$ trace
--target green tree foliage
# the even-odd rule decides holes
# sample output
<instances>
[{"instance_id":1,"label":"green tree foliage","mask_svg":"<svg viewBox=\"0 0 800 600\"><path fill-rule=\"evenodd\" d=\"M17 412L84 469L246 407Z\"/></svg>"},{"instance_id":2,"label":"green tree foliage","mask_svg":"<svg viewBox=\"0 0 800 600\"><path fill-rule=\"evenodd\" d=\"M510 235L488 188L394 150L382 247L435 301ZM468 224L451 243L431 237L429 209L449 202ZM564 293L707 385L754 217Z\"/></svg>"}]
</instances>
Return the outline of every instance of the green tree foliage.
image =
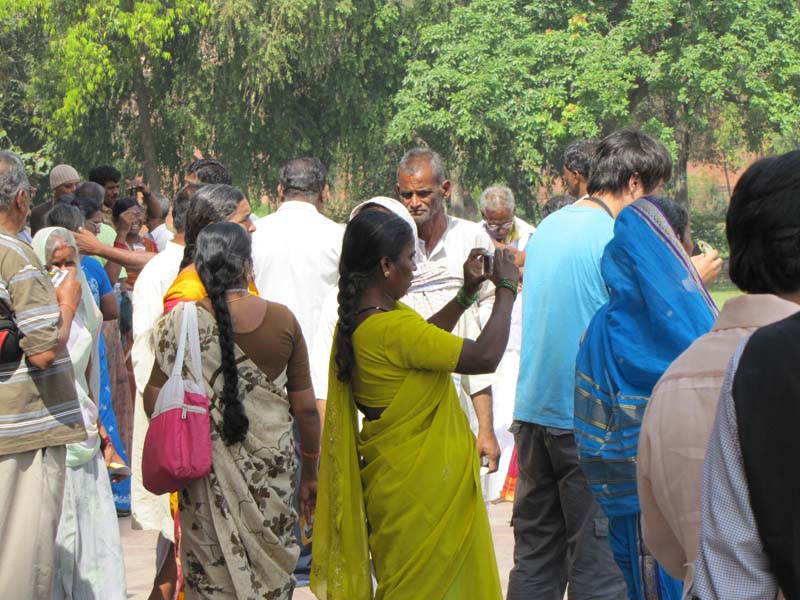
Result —
<instances>
[{"instance_id":1,"label":"green tree foliage","mask_svg":"<svg viewBox=\"0 0 800 600\"><path fill-rule=\"evenodd\" d=\"M130 175L140 171L167 190L195 153L217 156L232 167L237 183L256 194L273 189L278 164L294 155L315 154L332 167L332 178L348 201L392 191L395 165L404 147L425 142L447 157L455 185L455 209L489 183L504 182L511 186L530 215L535 214L537 195L555 181L560 151L573 138L602 135L623 125L640 126L662 138L678 159L675 192L684 200L686 161L699 158L732 169L743 149L757 153L798 143L800 64L800 19L796 2L784 0L632 0L623 3L604 0L477 0L466 3L449 0L150 0L0 0L0 145L25 151L41 173L54 161L67 160L83 171L100 162L114 162Z\"/></svg>"},{"instance_id":2,"label":"green tree foliage","mask_svg":"<svg viewBox=\"0 0 800 600\"><path fill-rule=\"evenodd\" d=\"M638 126L658 136L672 149L677 159L676 196L686 201L686 165L691 156L714 155L730 156L734 147L760 151L773 135L786 136L797 130L800 57L797 3L768 0L687 2L678 0L634 0L629 3L575 2L519 2L512 0L479 0L454 9L447 24L432 24L421 31L422 42L396 99L397 112L389 127L389 139L407 142L416 138L443 149L467 187L506 180L524 200L544 182L542 165L557 163L558 153L571 138L603 134L622 125Z\"/></svg>"}]
</instances>

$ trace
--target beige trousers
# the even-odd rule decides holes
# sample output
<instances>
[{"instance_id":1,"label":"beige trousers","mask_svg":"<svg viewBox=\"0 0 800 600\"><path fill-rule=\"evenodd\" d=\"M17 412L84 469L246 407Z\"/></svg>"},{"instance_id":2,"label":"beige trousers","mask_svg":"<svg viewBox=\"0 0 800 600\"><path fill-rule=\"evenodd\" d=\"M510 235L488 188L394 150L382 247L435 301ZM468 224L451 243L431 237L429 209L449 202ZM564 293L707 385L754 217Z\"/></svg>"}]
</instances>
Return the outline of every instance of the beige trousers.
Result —
<instances>
[{"instance_id":1,"label":"beige trousers","mask_svg":"<svg viewBox=\"0 0 800 600\"><path fill-rule=\"evenodd\" d=\"M0 456L0 544L0 598L20 600L50 599L53 579L54 550L57 528L61 512L65 475L66 449L64 445L2 456Z\"/></svg>"}]
</instances>

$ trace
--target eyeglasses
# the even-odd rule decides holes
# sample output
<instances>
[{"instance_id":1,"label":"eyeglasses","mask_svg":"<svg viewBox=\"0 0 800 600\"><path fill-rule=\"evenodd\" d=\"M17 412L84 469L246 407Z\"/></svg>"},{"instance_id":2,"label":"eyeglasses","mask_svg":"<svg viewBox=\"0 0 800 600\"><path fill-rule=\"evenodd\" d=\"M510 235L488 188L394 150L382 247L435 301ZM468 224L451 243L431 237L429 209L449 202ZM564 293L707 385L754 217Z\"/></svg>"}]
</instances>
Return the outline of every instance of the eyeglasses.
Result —
<instances>
[{"instance_id":1,"label":"eyeglasses","mask_svg":"<svg viewBox=\"0 0 800 600\"><path fill-rule=\"evenodd\" d=\"M514 224L513 220L511 220L506 222L497 224L486 222L485 223L486 228L491 231L495 231L500 230L511 228Z\"/></svg>"}]
</instances>

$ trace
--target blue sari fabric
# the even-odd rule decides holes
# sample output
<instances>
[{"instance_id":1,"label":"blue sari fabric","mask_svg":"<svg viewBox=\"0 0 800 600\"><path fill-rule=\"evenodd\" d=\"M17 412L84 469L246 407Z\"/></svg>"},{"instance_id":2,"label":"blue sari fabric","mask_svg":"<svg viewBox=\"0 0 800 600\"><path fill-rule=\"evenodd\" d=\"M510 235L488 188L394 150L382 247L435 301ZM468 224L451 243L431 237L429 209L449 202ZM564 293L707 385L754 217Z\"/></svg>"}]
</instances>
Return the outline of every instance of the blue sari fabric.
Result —
<instances>
[{"instance_id":1,"label":"blue sari fabric","mask_svg":"<svg viewBox=\"0 0 800 600\"><path fill-rule=\"evenodd\" d=\"M99 343L100 363L100 384L99 417L110 438L114 448L126 464L130 464L117 427L117 422L112 403L112 394L109 379L104 338L101 330ZM120 482L111 483L115 506L118 511L126 512L131 510L131 478L129 477Z\"/></svg>"},{"instance_id":2,"label":"blue sari fabric","mask_svg":"<svg viewBox=\"0 0 800 600\"><path fill-rule=\"evenodd\" d=\"M609 302L598 311L587 329L578 354L575 401L575 433L581 465L595 496L609 517L630 515L640 512L636 483L636 459L640 428L645 408L655 384L674 359L697 338L711 329L718 311L691 261L659 208L644 197L623 210L616 221L613 240L606 247L602 262L602 273L609 290Z\"/></svg>"}]
</instances>

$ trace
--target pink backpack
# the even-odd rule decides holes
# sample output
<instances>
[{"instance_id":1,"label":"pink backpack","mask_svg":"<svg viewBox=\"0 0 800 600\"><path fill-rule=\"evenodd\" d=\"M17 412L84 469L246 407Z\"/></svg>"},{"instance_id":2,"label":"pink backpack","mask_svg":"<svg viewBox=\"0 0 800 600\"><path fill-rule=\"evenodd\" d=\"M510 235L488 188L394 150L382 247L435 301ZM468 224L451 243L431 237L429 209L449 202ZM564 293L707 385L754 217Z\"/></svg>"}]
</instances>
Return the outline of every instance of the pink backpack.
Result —
<instances>
[{"instance_id":1,"label":"pink backpack","mask_svg":"<svg viewBox=\"0 0 800 600\"><path fill-rule=\"evenodd\" d=\"M144 488L157 495L180 490L193 480L208 476L212 466L212 448L210 432L209 402L203 381L196 306L194 302L185 302L183 306L183 318L176 356L170 377L159 393L144 442L142 461L142 472ZM181 378L187 339L191 361L190 370L195 380Z\"/></svg>"}]
</instances>

